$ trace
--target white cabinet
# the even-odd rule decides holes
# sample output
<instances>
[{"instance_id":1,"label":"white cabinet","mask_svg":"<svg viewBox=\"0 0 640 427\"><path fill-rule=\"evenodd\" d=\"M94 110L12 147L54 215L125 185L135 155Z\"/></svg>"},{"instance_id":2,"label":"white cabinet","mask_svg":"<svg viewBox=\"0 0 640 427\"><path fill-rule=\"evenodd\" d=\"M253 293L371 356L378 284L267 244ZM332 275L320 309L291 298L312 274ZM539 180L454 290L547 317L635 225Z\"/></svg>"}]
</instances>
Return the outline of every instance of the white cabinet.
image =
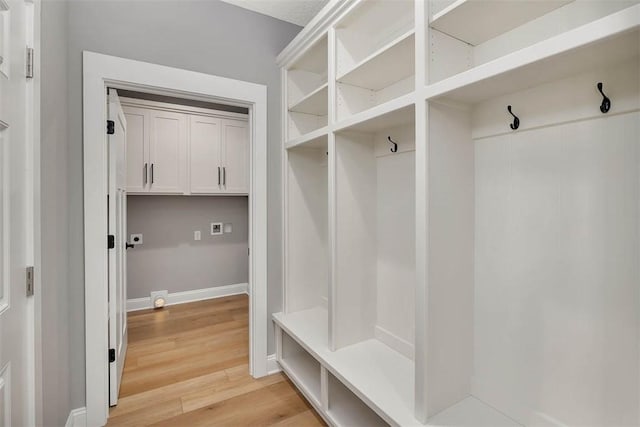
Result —
<instances>
[{"instance_id":1,"label":"white cabinet","mask_svg":"<svg viewBox=\"0 0 640 427\"><path fill-rule=\"evenodd\" d=\"M150 126L151 124L149 151L149 191L153 193L167 193L180 194L186 192L186 148L187 142L186 123L187 115L171 112L152 110L150 117Z\"/></svg>"},{"instance_id":2,"label":"white cabinet","mask_svg":"<svg viewBox=\"0 0 640 427\"><path fill-rule=\"evenodd\" d=\"M249 143L247 122L238 120L232 120L192 115L190 119L190 189L193 194L248 194L249 182Z\"/></svg>"},{"instance_id":3,"label":"white cabinet","mask_svg":"<svg viewBox=\"0 0 640 427\"><path fill-rule=\"evenodd\" d=\"M239 195L248 194L250 171L248 122L242 115L173 105L148 101L124 99L123 107L127 120L131 122L127 139L127 191L132 194L190 194L203 195L230 194Z\"/></svg>"},{"instance_id":4,"label":"white cabinet","mask_svg":"<svg viewBox=\"0 0 640 427\"><path fill-rule=\"evenodd\" d=\"M249 142L247 121L221 119L222 139L221 151L222 153L222 192L230 194L244 194L248 193L249 187Z\"/></svg>"}]
</instances>

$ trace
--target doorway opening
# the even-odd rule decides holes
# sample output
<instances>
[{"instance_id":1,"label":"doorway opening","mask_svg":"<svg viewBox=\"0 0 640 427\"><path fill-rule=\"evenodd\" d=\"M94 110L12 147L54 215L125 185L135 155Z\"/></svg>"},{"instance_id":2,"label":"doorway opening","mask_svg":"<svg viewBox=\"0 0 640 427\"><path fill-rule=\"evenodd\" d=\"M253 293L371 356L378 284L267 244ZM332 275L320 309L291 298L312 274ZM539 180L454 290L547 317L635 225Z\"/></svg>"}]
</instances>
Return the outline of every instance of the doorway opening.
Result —
<instances>
[{"instance_id":1,"label":"doorway opening","mask_svg":"<svg viewBox=\"0 0 640 427\"><path fill-rule=\"evenodd\" d=\"M136 308L136 304L153 303L152 295L131 298L124 292L108 294L112 279L119 277L122 285L126 284L127 248L133 245L132 253L149 241L143 233L127 229L127 190L142 182L131 197L144 198L130 203L143 211L163 198L174 204L181 199L172 211L184 211L180 204L198 199L195 203L206 204L204 194L221 193L224 198L244 197L246 220L244 255L248 261L247 281L225 289L229 293L248 293L249 372L255 378L267 375L266 235L266 86L88 52L83 57L85 241L85 319L87 424L106 424L110 399L110 377L121 375L122 365L111 366L127 346L126 307ZM117 143L118 115L113 108L120 100L116 93L138 96L119 103L121 109L129 104L142 103L153 106L157 113L163 101L173 100L172 111L162 111L157 128L147 128L149 136L157 134L167 147L149 146L146 163L143 143L141 164L134 183L126 180L129 167L125 142ZM197 176L189 175L179 164L187 161L190 148L187 143L185 152L174 142L180 131L188 137L201 133L203 141L209 138L204 130L218 126L226 129L229 141L246 133L246 152L218 150L222 155L219 165L208 165L211 169L200 168ZM207 226L190 231L189 244L202 245L205 237L212 239L242 231L242 224L220 217L207 219ZM164 304L189 301L189 297L202 299L212 297L219 287L214 284L213 288L199 288L185 294L178 291L164 293ZM196 127L188 127L184 109L197 113ZM182 224L175 223L172 229L151 233L164 239ZM248 175L237 172L246 153ZM204 195L192 196L192 182L197 182L194 190ZM219 110L217 114L207 114L212 105ZM122 122L127 126L126 114L121 110ZM205 151L197 156L200 161L208 148L202 144ZM115 196L119 187L121 192L120 203ZM120 215L120 225L113 220ZM182 121L184 129L175 123ZM219 189L206 188L210 184Z\"/></svg>"}]
</instances>

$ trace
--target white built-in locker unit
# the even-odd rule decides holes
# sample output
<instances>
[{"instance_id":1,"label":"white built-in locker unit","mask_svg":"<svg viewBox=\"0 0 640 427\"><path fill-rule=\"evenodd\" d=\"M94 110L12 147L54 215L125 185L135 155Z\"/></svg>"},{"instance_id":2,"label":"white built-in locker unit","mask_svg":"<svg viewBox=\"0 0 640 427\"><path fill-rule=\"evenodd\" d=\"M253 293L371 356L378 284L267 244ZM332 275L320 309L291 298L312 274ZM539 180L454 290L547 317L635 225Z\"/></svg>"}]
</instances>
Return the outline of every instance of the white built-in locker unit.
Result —
<instances>
[{"instance_id":1,"label":"white built-in locker unit","mask_svg":"<svg viewBox=\"0 0 640 427\"><path fill-rule=\"evenodd\" d=\"M640 4L636 1L598 0L459 0L455 1L347 0L331 2L279 56L283 82L284 311L275 315L278 360L286 373L328 423L339 426L410 425L453 426L640 426Z\"/></svg>"}]
</instances>

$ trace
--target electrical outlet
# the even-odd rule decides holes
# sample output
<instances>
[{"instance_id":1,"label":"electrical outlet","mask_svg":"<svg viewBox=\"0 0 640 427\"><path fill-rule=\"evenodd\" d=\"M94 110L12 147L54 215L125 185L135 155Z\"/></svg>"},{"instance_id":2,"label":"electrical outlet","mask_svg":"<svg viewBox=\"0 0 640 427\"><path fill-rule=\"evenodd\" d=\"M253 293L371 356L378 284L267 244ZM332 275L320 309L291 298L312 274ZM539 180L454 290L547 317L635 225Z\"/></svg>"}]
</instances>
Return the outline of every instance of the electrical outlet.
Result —
<instances>
[{"instance_id":1,"label":"electrical outlet","mask_svg":"<svg viewBox=\"0 0 640 427\"><path fill-rule=\"evenodd\" d=\"M225 234L232 233L232 224L230 223L225 223L223 227L224 231Z\"/></svg>"},{"instance_id":2,"label":"electrical outlet","mask_svg":"<svg viewBox=\"0 0 640 427\"><path fill-rule=\"evenodd\" d=\"M201 231L197 230L199 231L194 231L194 240L196 241L200 241L201 239Z\"/></svg>"},{"instance_id":3,"label":"electrical outlet","mask_svg":"<svg viewBox=\"0 0 640 427\"><path fill-rule=\"evenodd\" d=\"M135 245L139 245L143 244L143 234L141 233L137 233L139 234L131 234L130 237L130 242L128 243Z\"/></svg>"},{"instance_id":4,"label":"electrical outlet","mask_svg":"<svg viewBox=\"0 0 640 427\"><path fill-rule=\"evenodd\" d=\"M223 223L219 223L221 222L217 223L211 223L211 235L222 235L223 233Z\"/></svg>"}]
</instances>

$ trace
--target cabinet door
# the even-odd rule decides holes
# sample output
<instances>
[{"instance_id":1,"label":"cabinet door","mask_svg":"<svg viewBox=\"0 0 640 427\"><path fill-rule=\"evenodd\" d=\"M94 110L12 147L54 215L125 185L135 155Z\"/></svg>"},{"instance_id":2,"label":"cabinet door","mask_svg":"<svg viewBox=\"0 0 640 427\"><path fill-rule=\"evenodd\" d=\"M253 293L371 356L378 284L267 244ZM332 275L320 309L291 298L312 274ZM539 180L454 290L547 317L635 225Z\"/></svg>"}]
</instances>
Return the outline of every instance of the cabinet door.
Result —
<instances>
[{"instance_id":1,"label":"cabinet door","mask_svg":"<svg viewBox=\"0 0 640 427\"><path fill-rule=\"evenodd\" d=\"M186 115L170 112L151 110L150 115L151 130L150 149L150 167L149 171L150 191L156 193L184 193L186 178L186 146L187 142L186 133Z\"/></svg>"},{"instance_id":2,"label":"cabinet door","mask_svg":"<svg viewBox=\"0 0 640 427\"><path fill-rule=\"evenodd\" d=\"M189 117L190 125L190 192L195 194L216 193L222 192L222 174L221 147L221 120L216 118L193 115Z\"/></svg>"},{"instance_id":3,"label":"cabinet door","mask_svg":"<svg viewBox=\"0 0 640 427\"><path fill-rule=\"evenodd\" d=\"M248 125L247 121L229 120L225 119L221 121L222 125L223 169L223 187L225 193L242 194L248 194L249 190L250 163L249 154L249 142Z\"/></svg>"},{"instance_id":4,"label":"cabinet door","mask_svg":"<svg viewBox=\"0 0 640 427\"><path fill-rule=\"evenodd\" d=\"M131 193L148 192L149 154L149 110L132 107L122 106L127 123L126 155L127 175L127 192Z\"/></svg>"}]
</instances>

